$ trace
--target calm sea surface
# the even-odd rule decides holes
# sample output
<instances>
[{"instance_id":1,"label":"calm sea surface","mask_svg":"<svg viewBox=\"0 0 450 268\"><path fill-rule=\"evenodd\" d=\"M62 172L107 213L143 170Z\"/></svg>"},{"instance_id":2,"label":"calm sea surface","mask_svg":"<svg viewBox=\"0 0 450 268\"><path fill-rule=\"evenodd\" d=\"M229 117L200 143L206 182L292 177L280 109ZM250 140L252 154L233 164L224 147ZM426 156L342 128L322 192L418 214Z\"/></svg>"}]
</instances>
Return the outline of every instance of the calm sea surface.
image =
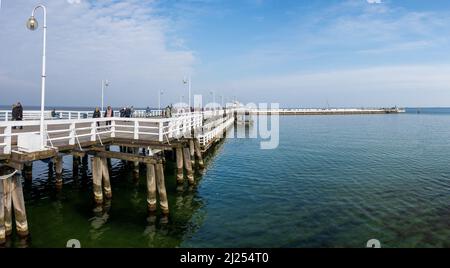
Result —
<instances>
[{"instance_id":1,"label":"calm sea surface","mask_svg":"<svg viewBox=\"0 0 450 268\"><path fill-rule=\"evenodd\" d=\"M61 191L56 190L53 173L44 162L36 162L33 167L33 183L25 183L26 206L31 234L30 247L64 247L68 239L77 238L83 247L364 247L369 239L375 238L381 241L383 247L450 247L450 109L419 109L408 109L408 113L396 115L316 116L280 116L280 144L276 150L260 150L260 139L226 139L210 156L203 176L197 175L200 181L196 188L177 192L174 175L175 169L171 162L165 167L171 214L169 222L164 224L159 217L147 217L146 206L145 168L141 168L141 176L138 184L133 181L132 171L120 161L112 161L112 179L113 199L102 212L94 209L90 176L90 171L81 165L78 176L73 175L71 157L64 157L64 185ZM21 242L13 239L13 246L22 246Z\"/></svg>"}]
</instances>

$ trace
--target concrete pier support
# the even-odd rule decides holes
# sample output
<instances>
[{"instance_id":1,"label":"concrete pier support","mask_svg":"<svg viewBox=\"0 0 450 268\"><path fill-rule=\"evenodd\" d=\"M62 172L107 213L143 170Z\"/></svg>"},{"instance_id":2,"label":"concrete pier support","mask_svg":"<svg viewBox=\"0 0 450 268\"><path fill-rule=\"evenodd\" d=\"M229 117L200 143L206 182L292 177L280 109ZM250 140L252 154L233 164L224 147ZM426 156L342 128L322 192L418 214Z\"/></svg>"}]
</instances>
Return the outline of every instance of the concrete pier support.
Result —
<instances>
[{"instance_id":1,"label":"concrete pier support","mask_svg":"<svg viewBox=\"0 0 450 268\"><path fill-rule=\"evenodd\" d=\"M101 159L102 169L103 187L104 195L105 193L105 198L110 199L112 198L112 191L110 182L110 178L108 165L106 157Z\"/></svg>"},{"instance_id":2,"label":"concrete pier support","mask_svg":"<svg viewBox=\"0 0 450 268\"><path fill-rule=\"evenodd\" d=\"M195 184L194 177L191 160L189 148L183 148L184 154L184 163L187 175L188 181L190 185L194 185Z\"/></svg>"},{"instance_id":3,"label":"concrete pier support","mask_svg":"<svg viewBox=\"0 0 450 268\"><path fill-rule=\"evenodd\" d=\"M98 204L102 204L103 202L102 181L102 167L101 158L99 157L92 157L92 169L93 187L95 202Z\"/></svg>"},{"instance_id":4,"label":"concrete pier support","mask_svg":"<svg viewBox=\"0 0 450 268\"><path fill-rule=\"evenodd\" d=\"M56 181L56 185L58 188L62 187L63 182L62 177L63 165L63 161L62 156L59 156L59 155L54 158L55 166Z\"/></svg>"},{"instance_id":5,"label":"concrete pier support","mask_svg":"<svg viewBox=\"0 0 450 268\"><path fill-rule=\"evenodd\" d=\"M148 190L147 203L149 212L155 212L157 208L156 203L157 202L156 195L156 182L155 165L153 164L147 164L147 170L146 174L147 184L147 192Z\"/></svg>"},{"instance_id":6,"label":"concrete pier support","mask_svg":"<svg viewBox=\"0 0 450 268\"><path fill-rule=\"evenodd\" d=\"M183 168L183 149L181 148L176 148L176 158L177 170L177 174L176 179L178 184L182 184L184 183Z\"/></svg>"},{"instance_id":7,"label":"concrete pier support","mask_svg":"<svg viewBox=\"0 0 450 268\"><path fill-rule=\"evenodd\" d=\"M193 167L195 167L195 148L194 141L193 139L189 139L189 149L190 153L191 165Z\"/></svg>"},{"instance_id":8,"label":"concrete pier support","mask_svg":"<svg viewBox=\"0 0 450 268\"><path fill-rule=\"evenodd\" d=\"M163 214L168 215L169 213L169 209L167 196L165 184L164 171L163 164L158 162L155 166L156 179L156 183L157 185L160 203L160 207L162 211Z\"/></svg>"},{"instance_id":9,"label":"concrete pier support","mask_svg":"<svg viewBox=\"0 0 450 268\"><path fill-rule=\"evenodd\" d=\"M195 139L194 142L195 148L195 152L196 156L198 159L199 168L202 169L204 169L204 163L200 146L200 143L198 139Z\"/></svg>"}]
</instances>

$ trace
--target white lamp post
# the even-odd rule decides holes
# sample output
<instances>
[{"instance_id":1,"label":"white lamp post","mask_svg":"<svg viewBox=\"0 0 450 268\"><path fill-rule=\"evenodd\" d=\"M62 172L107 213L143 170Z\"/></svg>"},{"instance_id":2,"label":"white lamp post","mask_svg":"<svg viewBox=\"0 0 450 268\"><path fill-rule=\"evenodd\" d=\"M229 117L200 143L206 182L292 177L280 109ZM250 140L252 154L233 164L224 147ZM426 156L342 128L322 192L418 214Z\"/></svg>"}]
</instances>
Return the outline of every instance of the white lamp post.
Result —
<instances>
[{"instance_id":1,"label":"white lamp post","mask_svg":"<svg viewBox=\"0 0 450 268\"><path fill-rule=\"evenodd\" d=\"M189 76L188 78L184 78L183 81L184 84L188 84L188 95L189 101L188 99L189 110L191 106L191 77Z\"/></svg>"},{"instance_id":2,"label":"white lamp post","mask_svg":"<svg viewBox=\"0 0 450 268\"><path fill-rule=\"evenodd\" d=\"M38 28L38 23L34 16L35 12L38 8L42 8L44 17L43 32L43 47L42 64L41 87L41 105L40 126L40 133L41 149L45 148L46 142L45 144L44 125L44 120L45 98L45 90L46 68L46 32L47 28L46 24L47 16L46 7L43 5L37 5L33 10L31 16L28 20L26 25L28 29L33 31Z\"/></svg>"},{"instance_id":3,"label":"white lamp post","mask_svg":"<svg viewBox=\"0 0 450 268\"><path fill-rule=\"evenodd\" d=\"M159 90L158 99L158 108L161 109L161 97L163 94L163 90Z\"/></svg>"},{"instance_id":4,"label":"white lamp post","mask_svg":"<svg viewBox=\"0 0 450 268\"><path fill-rule=\"evenodd\" d=\"M102 80L102 92L101 107L102 114L103 114L104 108L104 90L108 85L109 87L109 81L107 80Z\"/></svg>"}]
</instances>

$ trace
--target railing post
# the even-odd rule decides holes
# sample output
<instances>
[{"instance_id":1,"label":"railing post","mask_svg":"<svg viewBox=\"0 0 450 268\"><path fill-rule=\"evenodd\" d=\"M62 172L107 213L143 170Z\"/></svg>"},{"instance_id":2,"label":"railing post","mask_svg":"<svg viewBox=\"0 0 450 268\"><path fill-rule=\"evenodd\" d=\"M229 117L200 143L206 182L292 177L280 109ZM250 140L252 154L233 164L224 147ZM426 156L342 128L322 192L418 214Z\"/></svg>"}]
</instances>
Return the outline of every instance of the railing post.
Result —
<instances>
[{"instance_id":1,"label":"railing post","mask_svg":"<svg viewBox=\"0 0 450 268\"><path fill-rule=\"evenodd\" d=\"M71 123L70 126L69 146L70 145L74 145L75 143L75 123Z\"/></svg>"},{"instance_id":2,"label":"railing post","mask_svg":"<svg viewBox=\"0 0 450 268\"><path fill-rule=\"evenodd\" d=\"M44 120L44 131L43 131L44 133L43 134L44 146L47 146L48 140L48 125Z\"/></svg>"},{"instance_id":3,"label":"railing post","mask_svg":"<svg viewBox=\"0 0 450 268\"><path fill-rule=\"evenodd\" d=\"M91 141L95 141L96 139L96 123L95 121L91 123Z\"/></svg>"},{"instance_id":4,"label":"railing post","mask_svg":"<svg viewBox=\"0 0 450 268\"><path fill-rule=\"evenodd\" d=\"M134 139L139 139L139 124L138 120L135 120L134 123Z\"/></svg>"},{"instance_id":5,"label":"railing post","mask_svg":"<svg viewBox=\"0 0 450 268\"><path fill-rule=\"evenodd\" d=\"M116 125L115 120L112 120L111 123L111 138L114 138L115 137Z\"/></svg>"},{"instance_id":6,"label":"railing post","mask_svg":"<svg viewBox=\"0 0 450 268\"><path fill-rule=\"evenodd\" d=\"M168 137L171 138L173 137L173 124L174 126L172 118L169 122L168 120Z\"/></svg>"},{"instance_id":7,"label":"railing post","mask_svg":"<svg viewBox=\"0 0 450 268\"><path fill-rule=\"evenodd\" d=\"M78 119L81 119L81 113L79 111L77 115Z\"/></svg>"},{"instance_id":8,"label":"railing post","mask_svg":"<svg viewBox=\"0 0 450 268\"><path fill-rule=\"evenodd\" d=\"M4 150L4 154L9 154L11 151L11 126L9 125L10 126L6 126L4 132L4 141L5 145Z\"/></svg>"},{"instance_id":9,"label":"railing post","mask_svg":"<svg viewBox=\"0 0 450 268\"><path fill-rule=\"evenodd\" d=\"M163 122L161 121L159 121L158 125L159 133L158 138L159 136L159 141L162 142L163 140Z\"/></svg>"}]
</instances>

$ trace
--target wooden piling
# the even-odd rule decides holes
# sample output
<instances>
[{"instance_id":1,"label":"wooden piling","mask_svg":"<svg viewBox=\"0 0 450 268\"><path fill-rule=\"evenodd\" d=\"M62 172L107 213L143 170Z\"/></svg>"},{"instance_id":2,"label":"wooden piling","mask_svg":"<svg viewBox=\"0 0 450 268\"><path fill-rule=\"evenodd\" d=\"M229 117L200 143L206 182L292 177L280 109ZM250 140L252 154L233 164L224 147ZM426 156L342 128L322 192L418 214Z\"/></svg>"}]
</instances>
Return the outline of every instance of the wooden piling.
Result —
<instances>
[{"instance_id":1,"label":"wooden piling","mask_svg":"<svg viewBox=\"0 0 450 268\"><path fill-rule=\"evenodd\" d=\"M178 184L182 184L184 183L183 168L183 152L182 148L176 148L176 156L177 170L177 174L176 179Z\"/></svg>"},{"instance_id":2,"label":"wooden piling","mask_svg":"<svg viewBox=\"0 0 450 268\"><path fill-rule=\"evenodd\" d=\"M198 159L199 168L202 169L204 169L204 163L200 146L200 143L198 139L195 139L194 141L195 149L195 153Z\"/></svg>"},{"instance_id":3,"label":"wooden piling","mask_svg":"<svg viewBox=\"0 0 450 268\"><path fill-rule=\"evenodd\" d=\"M5 195L3 181L5 180L0 180L0 245L3 245L6 241L6 237L5 218L5 202L4 204L5 199Z\"/></svg>"},{"instance_id":4,"label":"wooden piling","mask_svg":"<svg viewBox=\"0 0 450 268\"><path fill-rule=\"evenodd\" d=\"M162 211L163 214L168 215L169 213L169 209L167 196L165 184L164 173L163 164L158 162L155 166L156 180L156 182L158 190L160 207Z\"/></svg>"},{"instance_id":5,"label":"wooden piling","mask_svg":"<svg viewBox=\"0 0 450 268\"><path fill-rule=\"evenodd\" d=\"M184 165L186 170L188 181L190 185L194 185L195 184L194 177L191 160L189 148L183 148L184 154Z\"/></svg>"},{"instance_id":6,"label":"wooden piling","mask_svg":"<svg viewBox=\"0 0 450 268\"><path fill-rule=\"evenodd\" d=\"M193 167L195 167L195 148L194 141L193 139L189 139L189 149L190 153L191 165Z\"/></svg>"},{"instance_id":7,"label":"wooden piling","mask_svg":"<svg viewBox=\"0 0 450 268\"><path fill-rule=\"evenodd\" d=\"M133 164L133 173L136 180L140 179L139 178L139 163L138 161L134 161ZM138 155L139 153L139 148L134 148L133 151L134 154Z\"/></svg>"},{"instance_id":8,"label":"wooden piling","mask_svg":"<svg viewBox=\"0 0 450 268\"><path fill-rule=\"evenodd\" d=\"M11 195L12 189L12 180L13 179L9 178L3 180L3 184L4 204L4 224L6 236L10 236L12 233L12 193Z\"/></svg>"},{"instance_id":9,"label":"wooden piling","mask_svg":"<svg viewBox=\"0 0 450 268\"><path fill-rule=\"evenodd\" d=\"M19 176L13 176L12 178L12 201L14 208L15 219L17 235L20 237L26 237L29 233L26 213L25 206L25 200L24 202L22 183Z\"/></svg>"},{"instance_id":10,"label":"wooden piling","mask_svg":"<svg viewBox=\"0 0 450 268\"><path fill-rule=\"evenodd\" d=\"M100 157L94 156L92 159L92 169L93 187L95 202L98 204L102 204L103 202L102 181L102 165Z\"/></svg>"},{"instance_id":11,"label":"wooden piling","mask_svg":"<svg viewBox=\"0 0 450 268\"><path fill-rule=\"evenodd\" d=\"M89 158L88 154L85 154L82 158L82 164L85 166L89 165L88 164L88 158Z\"/></svg>"},{"instance_id":12,"label":"wooden piling","mask_svg":"<svg viewBox=\"0 0 450 268\"><path fill-rule=\"evenodd\" d=\"M33 180L32 179L32 172L33 162L27 162L23 164L25 165L24 166L22 171L23 173L24 178L29 181Z\"/></svg>"},{"instance_id":13,"label":"wooden piling","mask_svg":"<svg viewBox=\"0 0 450 268\"><path fill-rule=\"evenodd\" d=\"M148 190L147 203L149 212L155 212L157 208L156 203L157 202L156 197L156 190L155 165L153 164L147 164L147 171L146 175L147 179L147 192Z\"/></svg>"},{"instance_id":14,"label":"wooden piling","mask_svg":"<svg viewBox=\"0 0 450 268\"><path fill-rule=\"evenodd\" d=\"M101 158L102 169L103 187L105 198L110 199L112 198L112 191L110 182L110 178L108 165L107 160L106 158Z\"/></svg>"},{"instance_id":15,"label":"wooden piling","mask_svg":"<svg viewBox=\"0 0 450 268\"><path fill-rule=\"evenodd\" d=\"M72 165L73 177L77 177L79 173L79 168L81 161L80 162L80 157L75 155L73 157Z\"/></svg>"},{"instance_id":16,"label":"wooden piling","mask_svg":"<svg viewBox=\"0 0 450 268\"><path fill-rule=\"evenodd\" d=\"M57 188L58 187L62 187L63 182L62 177L63 165L63 161L62 156L59 155L54 158L55 163L56 183Z\"/></svg>"}]
</instances>

